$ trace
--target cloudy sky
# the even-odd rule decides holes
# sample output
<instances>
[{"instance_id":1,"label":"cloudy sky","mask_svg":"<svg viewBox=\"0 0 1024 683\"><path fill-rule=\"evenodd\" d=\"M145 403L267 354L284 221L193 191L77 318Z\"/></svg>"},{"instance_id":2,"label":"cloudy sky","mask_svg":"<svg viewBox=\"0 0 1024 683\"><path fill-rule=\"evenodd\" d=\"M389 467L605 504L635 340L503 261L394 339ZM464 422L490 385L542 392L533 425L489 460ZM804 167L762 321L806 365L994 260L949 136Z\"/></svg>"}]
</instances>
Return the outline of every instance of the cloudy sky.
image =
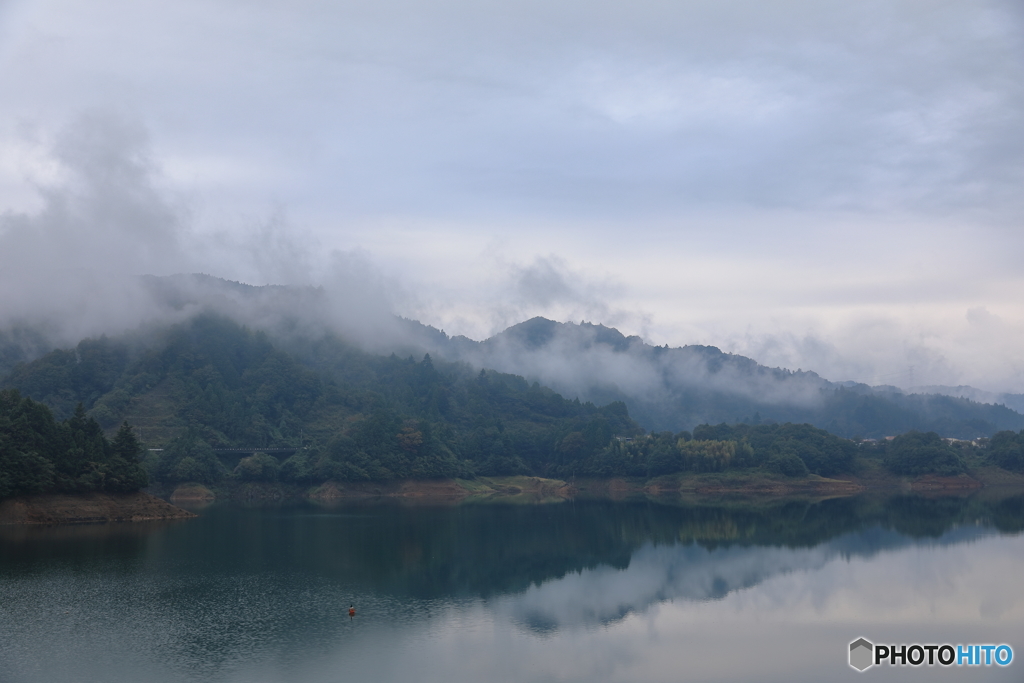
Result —
<instances>
[{"instance_id":1,"label":"cloudy sky","mask_svg":"<svg viewBox=\"0 0 1024 683\"><path fill-rule=\"evenodd\" d=\"M519 0L197 2L0 0L0 317L66 297L68 272L205 272L254 284L331 283L341 268L372 274L397 312L478 339L534 315L611 324L656 344L708 343L774 365L815 370L830 379L901 385L969 383L988 390L1024 390L1024 6L1012 0L715 1Z\"/></svg>"}]
</instances>

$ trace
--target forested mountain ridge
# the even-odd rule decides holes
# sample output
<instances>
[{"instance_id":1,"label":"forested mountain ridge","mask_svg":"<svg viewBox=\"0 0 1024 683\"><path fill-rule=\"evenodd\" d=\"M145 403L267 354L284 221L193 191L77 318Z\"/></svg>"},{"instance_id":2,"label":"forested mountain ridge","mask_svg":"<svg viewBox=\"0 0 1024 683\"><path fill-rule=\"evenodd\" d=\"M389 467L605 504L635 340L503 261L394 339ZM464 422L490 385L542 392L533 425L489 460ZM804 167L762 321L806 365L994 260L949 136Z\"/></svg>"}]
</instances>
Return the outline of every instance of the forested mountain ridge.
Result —
<instances>
[{"instance_id":1,"label":"forested mountain ridge","mask_svg":"<svg viewBox=\"0 0 1024 683\"><path fill-rule=\"evenodd\" d=\"M855 444L808 424L699 425L692 431L644 433L621 400L603 406L568 398L517 375L473 368L468 363L368 353L330 333L272 338L215 313L202 313L176 324L115 337L82 340L74 349L58 350L15 367L0 383L47 404L58 418L111 430L127 421L150 450L144 464L154 481L215 483L230 475L240 479L305 483L465 477L511 474L654 477L677 472L719 472L732 469L758 469L795 478L811 473L829 477L854 470ZM964 472L964 460L935 434L899 437L885 453L891 470L911 474ZM696 348L708 367L736 365L763 372L752 360L732 358L711 347ZM1020 469L1018 435L1007 433L1000 456L1011 469ZM83 472L102 469L103 458L61 454ZM611 331L595 344L624 347ZM244 449L246 457L227 458L222 449ZM546 345L544 337L526 337L527 344ZM0 444L8 460L12 449Z\"/></svg>"},{"instance_id":2,"label":"forested mountain ridge","mask_svg":"<svg viewBox=\"0 0 1024 683\"><path fill-rule=\"evenodd\" d=\"M203 314L156 334L83 340L75 349L56 351L14 369L1 383L47 403L62 418L80 402L99 423L110 429L125 419L136 425L148 447L164 447L148 466L157 479L213 481L225 474L223 463L213 454L215 448L291 448L297 453L284 464L293 480L422 478L543 472L557 468L566 455L559 447L570 433L575 457L602 450L615 435L634 435L642 432L620 402L601 407L566 399L548 389L514 376L452 363L369 354L331 335L293 343L289 352L277 347L265 333L251 330L219 315Z\"/></svg>"},{"instance_id":3,"label":"forested mountain ridge","mask_svg":"<svg viewBox=\"0 0 1024 683\"><path fill-rule=\"evenodd\" d=\"M159 344L164 330L204 312L218 314L262 331L277 350L316 372L315 340L333 338L374 355L421 358L428 353L435 359L523 377L566 396L602 405L621 400L640 427L655 431L684 431L706 423L808 423L844 437L881 437L913 430L934 431L945 437L971 438L1024 428L1024 416L1004 405L974 401L968 387L946 388L940 393L905 393L895 388L831 382L809 371L765 367L751 359L708 346L658 347L604 325L564 323L534 317L481 342L458 336L372 308L355 310L323 289L311 287L253 286L202 275L141 278L139 287L147 294L150 319L133 334L56 345L63 350L49 360L45 372L36 367L29 376L15 366L38 357L56 344L39 329L10 328L0 332L0 384L21 387L32 396L40 397L66 418L80 399L105 424L124 412L125 392L99 398L112 386L105 373L114 372L132 350ZM159 387L130 414L144 430L155 421L151 437L162 437L160 418L170 385Z\"/></svg>"},{"instance_id":4,"label":"forested mountain ridge","mask_svg":"<svg viewBox=\"0 0 1024 683\"><path fill-rule=\"evenodd\" d=\"M845 437L882 437L914 430L939 432L942 436L968 439L1024 428L1024 416L1004 405L982 403L943 394L906 394L893 387L873 388L863 384L831 382L810 371L766 367L749 358L728 353L711 346L692 345L674 348L651 346L638 337L626 337L614 328L588 323L562 323L535 317L479 343L460 337L446 339L420 332L420 338L431 343L434 354L535 379L561 393L597 403L622 400L638 423L650 430L691 430L698 424L779 422L808 423Z\"/></svg>"}]
</instances>

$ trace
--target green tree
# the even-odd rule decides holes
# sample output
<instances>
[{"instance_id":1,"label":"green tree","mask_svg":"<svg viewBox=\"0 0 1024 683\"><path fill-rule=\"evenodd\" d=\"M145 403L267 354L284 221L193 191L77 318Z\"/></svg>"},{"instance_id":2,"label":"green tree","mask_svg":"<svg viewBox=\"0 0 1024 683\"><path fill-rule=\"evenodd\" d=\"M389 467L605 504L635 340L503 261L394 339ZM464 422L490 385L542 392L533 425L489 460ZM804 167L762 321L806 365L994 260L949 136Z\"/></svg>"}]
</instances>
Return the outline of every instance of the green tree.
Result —
<instances>
[{"instance_id":1,"label":"green tree","mask_svg":"<svg viewBox=\"0 0 1024 683\"><path fill-rule=\"evenodd\" d=\"M136 491L148 485L148 476L140 461L142 448L131 427L127 422L123 422L111 445L107 469L108 473L105 482L105 489L112 492L129 492Z\"/></svg>"},{"instance_id":2,"label":"green tree","mask_svg":"<svg viewBox=\"0 0 1024 683\"><path fill-rule=\"evenodd\" d=\"M992 436L988 444L988 454L991 461L998 466L1011 471L1024 471L1024 431L1017 433L1010 431L1001 431Z\"/></svg>"},{"instance_id":3,"label":"green tree","mask_svg":"<svg viewBox=\"0 0 1024 683\"><path fill-rule=\"evenodd\" d=\"M242 458L233 473L244 481L263 482L273 482L278 480L280 469L278 461L271 455L261 452L256 452L251 456Z\"/></svg>"},{"instance_id":4,"label":"green tree","mask_svg":"<svg viewBox=\"0 0 1024 683\"><path fill-rule=\"evenodd\" d=\"M63 423L56 423L48 407L27 397L21 397L17 390L0 391L0 499L13 496L57 491L75 493L94 491L129 492L146 485L146 477L138 462L138 445L126 424L112 444L107 440L97 422L86 415L81 403L71 418Z\"/></svg>"},{"instance_id":5,"label":"green tree","mask_svg":"<svg viewBox=\"0 0 1024 683\"><path fill-rule=\"evenodd\" d=\"M193 482L211 485L221 481L228 473L207 441L201 438L195 430L189 430L186 434L173 440L152 465L154 471L150 473L155 480L172 483Z\"/></svg>"},{"instance_id":6,"label":"green tree","mask_svg":"<svg viewBox=\"0 0 1024 683\"><path fill-rule=\"evenodd\" d=\"M775 452L769 457L764 466L768 471L795 478L808 476L809 472L808 468L803 460L791 449L784 448Z\"/></svg>"},{"instance_id":7,"label":"green tree","mask_svg":"<svg viewBox=\"0 0 1024 683\"><path fill-rule=\"evenodd\" d=\"M304 450L294 454L284 461L281 465L279 473L279 477L282 481L308 485L313 482L313 462L310 454Z\"/></svg>"},{"instance_id":8,"label":"green tree","mask_svg":"<svg viewBox=\"0 0 1024 683\"><path fill-rule=\"evenodd\" d=\"M885 465L895 474L914 476L927 474L954 475L965 471L965 466L958 453L935 432L924 432L912 431L894 438L887 448L885 458Z\"/></svg>"},{"instance_id":9,"label":"green tree","mask_svg":"<svg viewBox=\"0 0 1024 683\"><path fill-rule=\"evenodd\" d=\"M53 483L53 465L37 453L33 452L26 453L13 447L10 438L0 433L0 500L14 496L41 493L51 490Z\"/></svg>"}]
</instances>

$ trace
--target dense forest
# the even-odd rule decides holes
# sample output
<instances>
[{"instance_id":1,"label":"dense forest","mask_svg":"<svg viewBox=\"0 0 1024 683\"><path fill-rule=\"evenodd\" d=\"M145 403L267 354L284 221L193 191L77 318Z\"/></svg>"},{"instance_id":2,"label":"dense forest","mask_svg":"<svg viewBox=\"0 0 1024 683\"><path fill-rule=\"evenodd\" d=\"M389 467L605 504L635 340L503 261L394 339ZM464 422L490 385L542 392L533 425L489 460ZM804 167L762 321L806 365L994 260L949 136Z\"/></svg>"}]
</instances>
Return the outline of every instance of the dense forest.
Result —
<instances>
[{"instance_id":1,"label":"dense forest","mask_svg":"<svg viewBox=\"0 0 1024 683\"><path fill-rule=\"evenodd\" d=\"M770 424L756 425L723 423L718 425L698 425L692 433L659 432L635 438L619 438L594 455L571 462L572 472L588 476L624 476L653 477L680 472L717 472L758 468L765 471L790 477L800 477L815 474L826 477L858 473L858 458L878 460L892 475L912 477L929 474L951 476L968 472L967 458L973 456L976 462L991 464L1010 471L1024 472L1024 432L999 432L992 439L973 442L943 438L934 432L911 431L880 442L844 439L807 424ZM560 473L564 475L567 468L562 466Z\"/></svg>"},{"instance_id":2,"label":"dense forest","mask_svg":"<svg viewBox=\"0 0 1024 683\"><path fill-rule=\"evenodd\" d=\"M936 433L912 432L868 450L810 424L703 424L689 431L644 433L621 401L601 406L569 399L518 376L430 358L371 355L328 333L315 340L295 334L286 344L220 316L206 314L177 325L121 337L83 340L74 349L53 351L32 362L18 364L2 382L5 392L2 452L3 496L18 492L131 489L145 479L137 466L141 440L147 454L142 463L152 481L217 483L227 478L254 481L283 481L309 485L327 481L373 481L527 474L555 477L653 477L675 473L757 469L791 477L852 473L858 452L879 457L895 475L956 474L966 469L961 453ZM1020 471L1023 437L1003 431L992 438L991 456L998 465Z\"/></svg>"},{"instance_id":3,"label":"dense forest","mask_svg":"<svg viewBox=\"0 0 1024 683\"><path fill-rule=\"evenodd\" d=\"M995 434L988 443L989 456L993 464L1011 471L1024 471L1024 430L1018 433L1010 431L1002 431Z\"/></svg>"},{"instance_id":4,"label":"dense forest","mask_svg":"<svg viewBox=\"0 0 1024 683\"><path fill-rule=\"evenodd\" d=\"M146 338L84 340L75 349L53 352L31 363L18 365L3 382L51 405L60 417L80 402L101 426L111 429L126 418L140 430L148 448L155 448L145 464L156 480L214 482L230 473L217 449L244 448L255 450L293 449L294 455L280 465L280 476L296 481L373 480L513 474L544 472L560 458L559 446L568 435L584 435L580 453L587 456L606 446L613 436L642 433L620 402L601 407L564 398L550 390L516 376L489 371L476 372L462 364L368 354L332 336L292 344L289 353L278 348L264 335L217 316L205 315ZM241 465L240 476L271 477L276 469L266 456L253 456Z\"/></svg>"},{"instance_id":5,"label":"dense forest","mask_svg":"<svg viewBox=\"0 0 1024 683\"><path fill-rule=\"evenodd\" d=\"M720 472L724 470L762 468L768 471L793 477L804 476L810 473L826 476L852 472L857 446L852 442L806 424L798 425L788 423L781 425L700 425L692 432L661 432L634 438L617 438L595 455L579 457L561 468L562 475L569 466L576 473L588 476L626 476L651 477L680 472Z\"/></svg>"},{"instance_id":6,"label":"dense forest","mask_svg":"<svg viewBox=\"0 0 1024 683\"><path fill-rule=\"evenodd\" d=\"M96 420L87 417L80 403L70 419L58 423L47 406L20 395L17 390L0 391L0 500L13 496L40 493L75 493L96 492L121 493L135 491L147 485L147 476L140 464L141 447L132 430L127 424L123 424L112 440L108 440Z\"/></svg>"}]
</instances>

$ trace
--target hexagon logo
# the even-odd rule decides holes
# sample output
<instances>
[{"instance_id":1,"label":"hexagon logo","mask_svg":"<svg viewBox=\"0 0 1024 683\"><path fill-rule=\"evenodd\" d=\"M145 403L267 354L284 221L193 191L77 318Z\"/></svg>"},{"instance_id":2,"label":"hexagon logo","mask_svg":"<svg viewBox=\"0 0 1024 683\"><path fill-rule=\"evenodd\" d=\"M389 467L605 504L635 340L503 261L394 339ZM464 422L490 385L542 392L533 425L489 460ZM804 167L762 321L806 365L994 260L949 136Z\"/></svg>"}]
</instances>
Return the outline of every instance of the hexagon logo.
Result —
<instances>
[{"instance_id":1,"label":"hexagon logo","mask_svg":"<svg viewBox=\"0 0 1024 683\"><path fill-rule=\"evenodd\" d=\"M850 666L862 672L873 665L873 644L862 637L850 643L849 662Z\"/></svg>"}]
</instances>

